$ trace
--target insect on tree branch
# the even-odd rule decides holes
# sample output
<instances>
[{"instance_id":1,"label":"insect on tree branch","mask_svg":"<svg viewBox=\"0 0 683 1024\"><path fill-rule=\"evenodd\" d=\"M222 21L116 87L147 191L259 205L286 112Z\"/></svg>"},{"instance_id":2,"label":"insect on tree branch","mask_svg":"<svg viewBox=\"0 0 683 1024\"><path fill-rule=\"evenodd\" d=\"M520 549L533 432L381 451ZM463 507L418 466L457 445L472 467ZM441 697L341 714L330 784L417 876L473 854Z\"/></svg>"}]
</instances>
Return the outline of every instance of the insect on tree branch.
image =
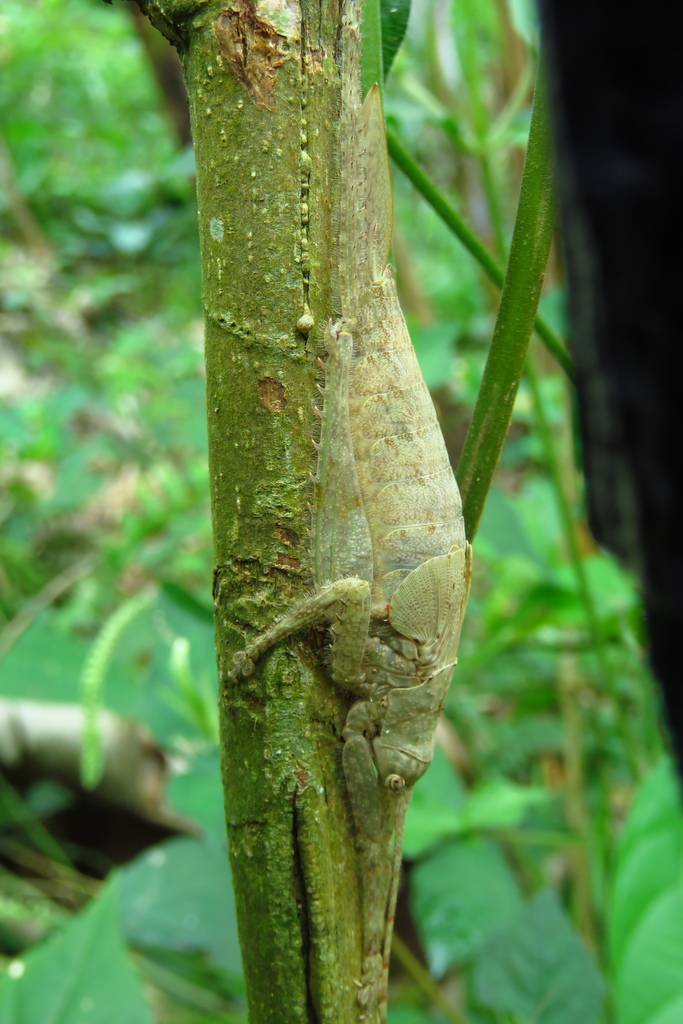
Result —
<instances>
[{"instance_id":1,"label":"insect on tree branch","mask_svg":"<svg viewBox=\"0 0 683 1024\"><path fill-rule=\"evenodd\" d=\"M314 499L311 556L316 591L235 656L233 677L250 676L257 660L271 645L315 621L326 620L330 627L330 670L333 681L356 696L343 728L343 768L355 825L363 914L362 978L348 981L358 987L358 1021L386 1020L388 962L400 863L403 822L412 788L432 761L436 726L453 671L471 577L471 552L466 540L460 497L433 405L411 344L388 263L392 228L392 200L389 167L379 87L374 84L362 102L360 78L360 4L346 0L342 20L340 147L339 274L341 318L327 327L324 400Z\"/></svg>"}]
</instances>

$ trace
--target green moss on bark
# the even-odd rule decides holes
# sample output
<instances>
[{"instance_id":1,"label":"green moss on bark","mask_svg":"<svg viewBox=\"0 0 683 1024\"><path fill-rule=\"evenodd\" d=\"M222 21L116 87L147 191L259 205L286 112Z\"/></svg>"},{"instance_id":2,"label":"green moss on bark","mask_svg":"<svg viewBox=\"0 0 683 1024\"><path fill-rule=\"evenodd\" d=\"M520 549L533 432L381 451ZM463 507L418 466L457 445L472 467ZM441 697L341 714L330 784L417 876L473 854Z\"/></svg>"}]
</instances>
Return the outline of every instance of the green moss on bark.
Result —
<instances>
[{"instance_id":1,"label":"green moss on bark","mask_svg":"<svg viewBox=\"0 0 683 1024\"><path fill-rule=\"evenodd\" d=\"M310 587L308 532L317 353L324 325L334 311L333 193L339 82L336 54L339 4L270 0L256 8L245 0L193 2L149 2L148 16L179 46L189 95L196 157L206 336L207 398L215 567L216 640L221 691L221 736L226 815L251 1024L347 1024L358 1019L354 979L360 978L361 924L353 836L340 762L341 732L349 701L320 671L323 632L312 630L264 656L253 679L232 683L227 675L234 653Z\"/></svg>"}]
</instances>

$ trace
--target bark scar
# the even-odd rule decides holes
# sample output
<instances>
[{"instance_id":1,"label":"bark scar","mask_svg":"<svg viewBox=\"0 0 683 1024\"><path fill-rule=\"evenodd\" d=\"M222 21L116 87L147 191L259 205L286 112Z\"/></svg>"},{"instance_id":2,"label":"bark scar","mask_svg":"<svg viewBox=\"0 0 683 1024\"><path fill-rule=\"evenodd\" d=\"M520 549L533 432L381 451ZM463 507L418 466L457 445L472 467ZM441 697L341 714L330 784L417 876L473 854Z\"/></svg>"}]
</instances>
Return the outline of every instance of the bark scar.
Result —
<instances>
[{"instance_id":1,"label":"bark scar","mask_svg":"<svg viewBox=\"0 0 683 1024\"><path fill-rule=\"evenodd\" d=\"M243 84L256 104L273 110L271 103L279 68L284 64L289 50L289 39L276 30L272 23L259 16L256 10L255 0L233 0L232 5L223 8L213 22L213 26L220 53L237 79Z\"/></svg>"},{"instance_id":2,"label":"bark scar","mask_svg":"<svg viewBox=\"0 0 683 1024\"><path fill-rule=\"evenodd\" d=\"M288 527L279 524L275 524L274 529L274 536L290 547L296 547L300 542L300 537L295 531Z\"/></svg>"},{"instance_id":3,"label":"bark scar","mask_svg":"<svg viewBox=\"0 0 683 1024\"><path fill-rule=\"evenodd\" d=\"M301 561L298 559L281 552L276 552L274 558L275 565L281 568L293 569L298 571L301 567Z\"/></svg>"},{"instance_id":4,"label":"bark scar","mask_svg":"<svg viewBox=\"0 0 683 1024\"><path fill-rule=\"evenodd\" d=\"M262 403L273 413L281 413L285 408L287 404L286 394L287 390L283 383L270 376L264 376L257 384L259 397Z\"/></svg>"}]
</instances>

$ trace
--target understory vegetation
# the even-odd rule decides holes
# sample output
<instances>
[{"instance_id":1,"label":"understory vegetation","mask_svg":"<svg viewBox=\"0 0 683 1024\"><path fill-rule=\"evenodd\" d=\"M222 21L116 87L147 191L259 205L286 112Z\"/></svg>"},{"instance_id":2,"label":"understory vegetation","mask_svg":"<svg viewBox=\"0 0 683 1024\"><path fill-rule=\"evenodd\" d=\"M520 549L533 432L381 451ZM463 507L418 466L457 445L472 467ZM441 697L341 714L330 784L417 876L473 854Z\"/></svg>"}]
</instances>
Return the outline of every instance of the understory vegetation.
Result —
<instances>
[{"instance_id":1,"label":"understory vegetation","mask_svg":"<svg viewBox=\"0 0 683 1024\"><path fill-rule=\"evenodd\" d=\"M103 1022L194 1024L247 1021L219 777L199 254L191 147L183 146L129 3L106 7L90 0L5 0L0 13L0 447L0 1021L4 1024ZM390 990L389 1024L673 1024L683 1018L683 825L654 683L647 668L643 617L634 580L591 537L586 517L573 392L565 372L535 336L503 454L475 541L475 575L455 672L430 771L418 785L408 814ZM534 12L521 0L419 0L385 86L388 127L503 267L510 242L528 133L537 50ZM457 464L486 360L500 294L475 260L396 166L394 259L403 307L427 384L433 393L453 465ZM556 335L568 338L561 239L556 233L539 311Z\"/></svg>"}]
</instances>

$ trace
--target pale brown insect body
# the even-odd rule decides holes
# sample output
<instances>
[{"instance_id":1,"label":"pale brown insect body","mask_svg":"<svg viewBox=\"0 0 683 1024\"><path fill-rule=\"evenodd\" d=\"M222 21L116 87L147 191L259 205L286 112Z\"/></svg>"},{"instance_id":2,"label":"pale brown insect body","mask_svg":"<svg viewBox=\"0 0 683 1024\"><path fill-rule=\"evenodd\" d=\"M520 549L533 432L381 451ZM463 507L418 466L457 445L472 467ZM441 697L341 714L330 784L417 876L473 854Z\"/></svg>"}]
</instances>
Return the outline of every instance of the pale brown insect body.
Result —
<instances>
[{"instance_id":1,"label":"pale brown insect body","mask_svg":"<svg viewBox=\"0 0 683 1024\"><path fill-rule=\"evenodd\" d=\"M311 552L315 592L235 656L234 676L250 674L259 655L278 640L322 617L330 623L332 680L360 698L351 706L344 728L343 766L357 834L363 913L363 964L358 986L359 1020L385 1020L387 972L399 869L403 821L412 788L432 761L436 726L455 663L461 624L469 590L471 555L465 536L460 497L431 399L419 369L388 265L392 215L391 187L379 89L374 85L362 105L360 99L358 8L354 0L347 0L342 33L342 95L340 147L340 288L343 318L328 327L325 394L314 503Z\"/></svg>"},{"instance_id":2,"label":"pale brown insect body","mask_svg":"<svg viewBox=\"0 0 683 1024\"><path fill-rule=\"evenodd\" d=\"M382 281L373 287L371 300L359 306L354 337L358 343L349 381L349 415L360 488L372 538L374 581L372 595L374 609L390 601L397 586L408 573L429 558L449 551L454 545L464 548L465 540L460 498L430 395L422 377L399 303L391 273L387 266Z\"/></svg>"}]
</instances>

